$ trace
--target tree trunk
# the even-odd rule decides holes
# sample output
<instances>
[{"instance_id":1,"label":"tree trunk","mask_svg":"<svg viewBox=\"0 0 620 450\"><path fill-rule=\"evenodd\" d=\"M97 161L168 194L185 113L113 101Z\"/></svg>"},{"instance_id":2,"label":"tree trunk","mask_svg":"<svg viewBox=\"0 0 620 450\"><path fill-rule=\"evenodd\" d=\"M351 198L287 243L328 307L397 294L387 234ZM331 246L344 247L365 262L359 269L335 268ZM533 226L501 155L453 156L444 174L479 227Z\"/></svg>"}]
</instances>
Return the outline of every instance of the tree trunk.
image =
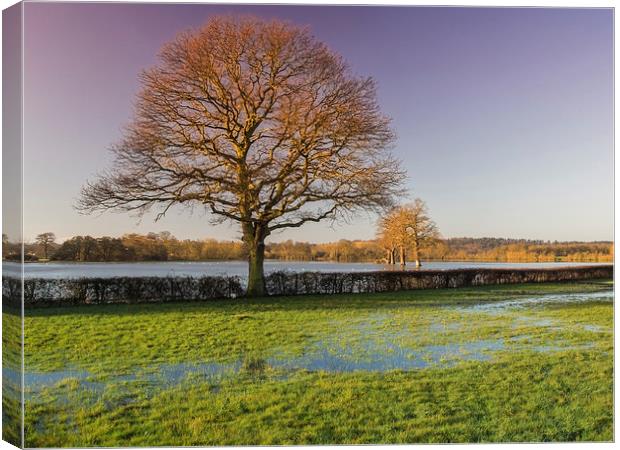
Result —
<instances>
[{"instance_id":1,"label":"tree trunk","mask_svg":"<svg viewBox=\"0 0 620 450\"><path fill-rule=\"evenodd\" d=\"M405 266L406 264L406 259L405 248L404 246L400 246L400 264L401 266Z\"/></svg>"},{"instance_id":2,"label":"tree trunk","mask_svg":"<svg viewBox=\"0 0 620 450\"><path fill-rule=\"evenodd\" d=\"M394 263L394 253L393 249L389 249L388 248L387 253L386 261L388 265L393 265Z\"/></svg>"},{"instance_id":3,"label":"tree trunk","mask_svg":"<svg viewBox=\"0 0 620 450\"><path fill-rule=\"evenodd\" d=\"M264 260L265 246L264 242L260 242L254 248L249 250L249 269L247 293L247 297L261 297L266 295L264 272Z\"/></svg>"},{"instance_id":4,"label":"tree trunk","mask_svg":"<svg viewBox=\"0 0 620 450\"><path fill-rule=\"evenodd\" d=\"M248 224L243 227L243 239L247 246L248 250L248 260L249 264L247 292L246 293L247 297L262 297L266 295L266 290L264 272L265 240L267 233L265 233L261 227Z\"/></svg>"},{"instance_id":5,"label":"tree trunk","mask_svg":"<svg viewBox=\"0 0 620 450\"><path fill-rule=\"evenodd\" d=\"M414 256L416 268L418 268L422 266L420 259L419 254L418 244L414 244Z\"/></svg>"}]
</instances>

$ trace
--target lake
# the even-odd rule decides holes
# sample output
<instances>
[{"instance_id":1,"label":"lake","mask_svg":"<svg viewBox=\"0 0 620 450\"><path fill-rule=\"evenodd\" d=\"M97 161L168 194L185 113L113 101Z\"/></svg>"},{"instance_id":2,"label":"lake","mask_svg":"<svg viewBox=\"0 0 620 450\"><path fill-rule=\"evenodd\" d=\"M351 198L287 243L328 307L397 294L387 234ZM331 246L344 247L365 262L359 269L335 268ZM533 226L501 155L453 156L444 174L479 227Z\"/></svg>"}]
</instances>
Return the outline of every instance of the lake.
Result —
<instances>
[{"instance_id":1,"label":"lake","mask_svg":"<svg viewBox=\"0 0 620 450\"><path fill-rule=\"evenodd\" d=\"M92 277L139 277L152 276L156 277L177 276L190 276L195 277L207 275L232 276L247 277L247 261L201 261L199 262L154 262L112 263L97 262L81 263L54 262L42 263L28 263L24 265L24 274L26 278L69 278ZM356 272L390 270L400 270L400 265L390 266L372 263L303 262L299 261L283 261L269 260L265 262L265 272L283 271L302 272L307 271L330 272ZM573 263L569 262L547 263L444 262L429 262L424 264L423 269L447 270L452 269L477 268L546 268L603 264L610 263ZM3 261L3 275L19 277L21 269L20 264ZM414 265L408 265L406 270L417 270Z\"/></svg>"}]
</instances>

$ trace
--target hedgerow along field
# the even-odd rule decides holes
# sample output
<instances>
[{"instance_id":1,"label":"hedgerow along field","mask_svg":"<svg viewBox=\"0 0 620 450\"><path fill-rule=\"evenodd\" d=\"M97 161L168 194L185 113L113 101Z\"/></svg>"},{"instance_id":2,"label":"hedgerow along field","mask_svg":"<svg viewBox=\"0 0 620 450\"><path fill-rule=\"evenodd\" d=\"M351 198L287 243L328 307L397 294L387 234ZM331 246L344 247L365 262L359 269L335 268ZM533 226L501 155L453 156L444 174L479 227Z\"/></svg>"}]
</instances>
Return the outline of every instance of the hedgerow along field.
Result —
<instances>
[{"instance_id":1,"label":"hedgerow along field","mask_svg":"<svg viewBox=\"0 0 620 450\"><path fill-rule=\"evenodd\" d=\"M613 296L611 281L555 284L535 284L352 295L284 297L187 303L83 306L26 310L25 325L26 404L25 445L29 447L64 446L391 443L462 442L605 441L613 439ZM3 321L11 321L10 313L4 312Z\"/></svg>"}]
</instances>

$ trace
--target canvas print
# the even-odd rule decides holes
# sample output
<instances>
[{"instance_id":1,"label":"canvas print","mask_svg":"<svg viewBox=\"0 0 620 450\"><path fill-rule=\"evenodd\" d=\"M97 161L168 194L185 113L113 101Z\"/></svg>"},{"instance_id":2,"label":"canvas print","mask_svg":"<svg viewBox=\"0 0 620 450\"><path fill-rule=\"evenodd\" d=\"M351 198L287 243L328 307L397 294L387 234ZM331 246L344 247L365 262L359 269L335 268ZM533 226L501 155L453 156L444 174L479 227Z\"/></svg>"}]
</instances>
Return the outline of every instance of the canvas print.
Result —
<instances>
[{"instance_id":1,"label":"canvas print","mask_svg":"<svg viewBox=\"0 0 620 450\"><path fill-rule=\"evenodd\" d=\"M573 442L613 441L613 114L613 8L535 8L58 2L24 1L3 9L2 438L17 447L94 447Z\"/></svg>"}]
</instances>

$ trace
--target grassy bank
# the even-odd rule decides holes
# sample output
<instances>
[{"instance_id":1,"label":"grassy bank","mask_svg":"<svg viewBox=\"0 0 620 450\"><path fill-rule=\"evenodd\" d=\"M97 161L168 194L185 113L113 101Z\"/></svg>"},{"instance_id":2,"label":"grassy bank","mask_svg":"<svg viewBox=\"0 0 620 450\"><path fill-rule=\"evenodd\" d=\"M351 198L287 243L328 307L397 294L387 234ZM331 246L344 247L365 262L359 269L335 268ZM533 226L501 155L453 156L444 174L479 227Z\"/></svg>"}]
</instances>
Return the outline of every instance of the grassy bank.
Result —
<instances>
[{"instance_id":1,"label":"grassy bank","mask_svg":"<svg viewBox=\"0 0 620 450\"><path fill-rule=\"evenodd\" d=\"M158 305L118 305L30 310L26 318L26 370L37 375L27 387L26 446L205 445L238 444L535 441L612 440L613 305L608 296L588 301L534 303L495 309L486 307L510 300L526 300L557 293L558 299L609 289L609 282L492 286L451 290L414 291L371 295L316 296ZM230 371L207 375L204 368L170 380L171 375L207 361Z\"/></svg>"}]
</instances>

